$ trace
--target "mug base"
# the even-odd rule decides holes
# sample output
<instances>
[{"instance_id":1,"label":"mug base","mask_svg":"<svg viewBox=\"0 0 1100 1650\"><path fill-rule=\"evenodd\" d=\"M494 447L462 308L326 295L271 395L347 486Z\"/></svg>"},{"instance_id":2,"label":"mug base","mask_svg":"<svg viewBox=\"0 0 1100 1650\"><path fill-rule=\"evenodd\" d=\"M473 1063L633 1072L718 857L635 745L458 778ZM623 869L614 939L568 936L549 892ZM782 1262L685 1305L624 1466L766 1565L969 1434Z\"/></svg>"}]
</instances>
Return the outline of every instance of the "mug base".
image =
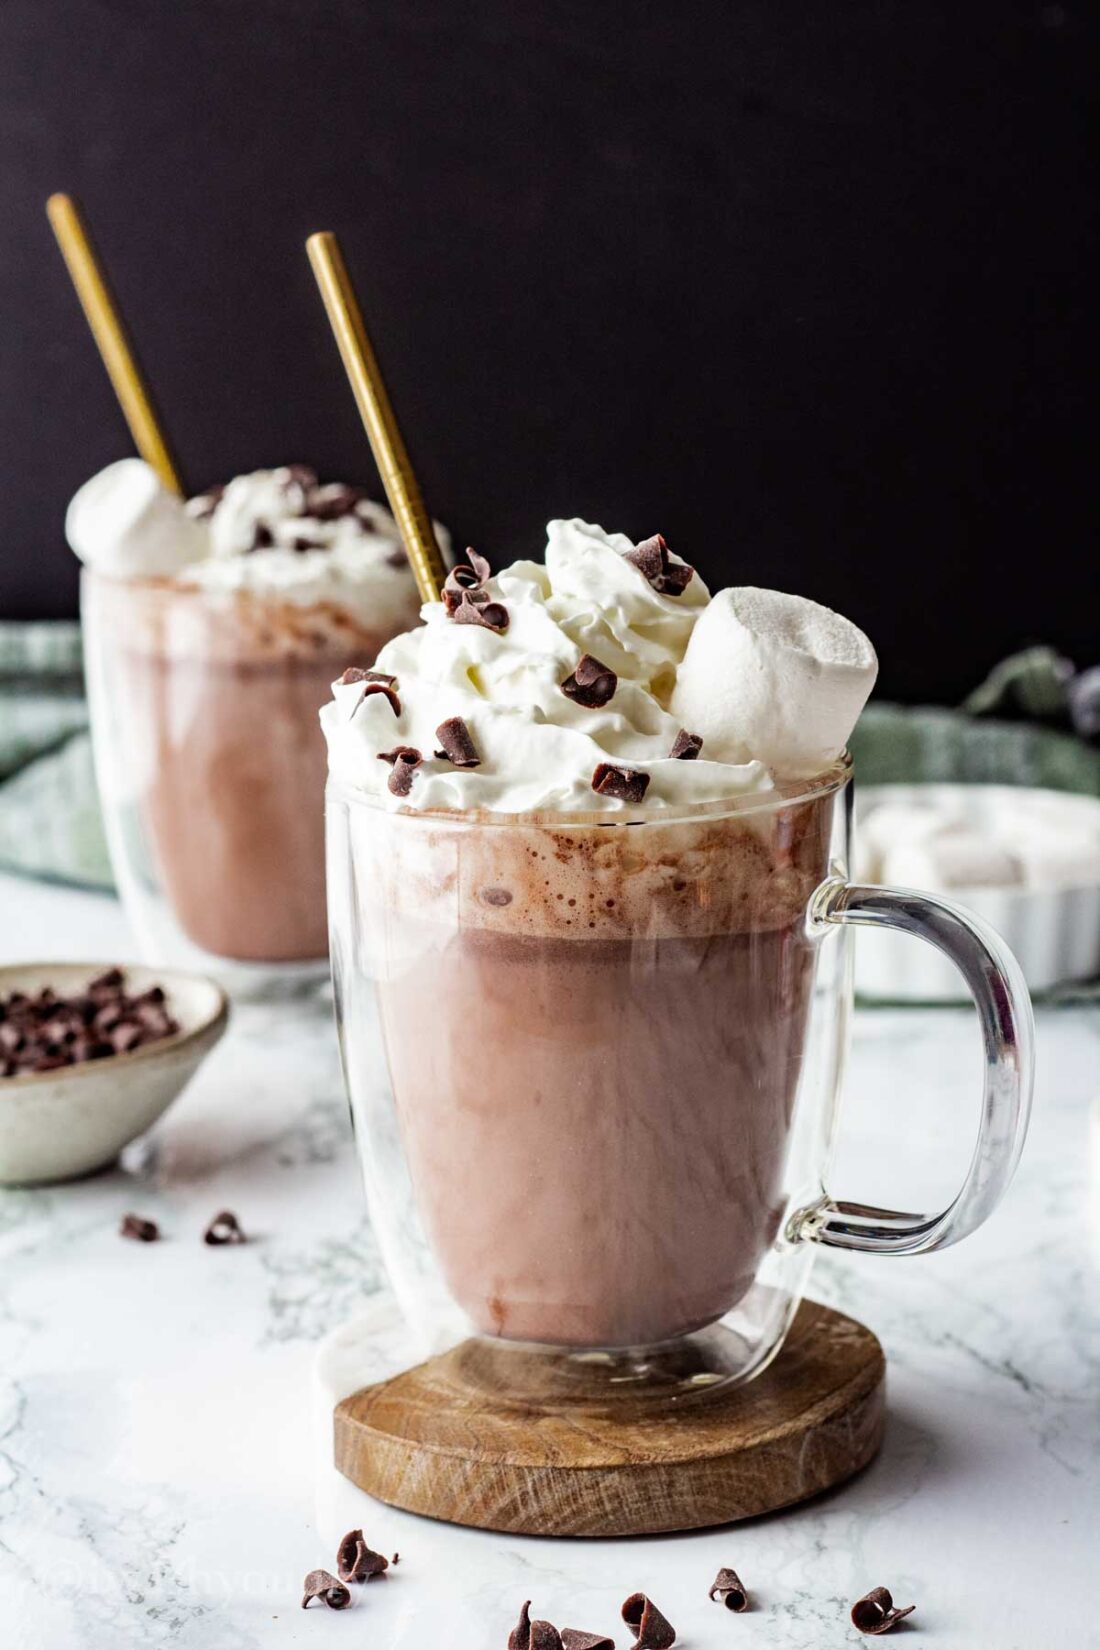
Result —
<instances>
[{"instance_id":1,"label":"mug base","mask_svg":"<svg viewBox=\"0 0 1100 1650\"><path fill-rule=\"evenodd\" d=\"M728 1374L743 1351L721 1326L664 1347L629 1353L572 1353L473 1339L394 1377L355 1392L335 1408L335 1465L346 1478L384 1503L467 1526L534 1535L611 1536L702 1528L774 1511L841 1483L870 1461L881 1444L884 1420L885 1361L879 1341L859 1322L814 1302L803 1302L777 1356L750 1381Z\"/></svg>"}]
</instances>

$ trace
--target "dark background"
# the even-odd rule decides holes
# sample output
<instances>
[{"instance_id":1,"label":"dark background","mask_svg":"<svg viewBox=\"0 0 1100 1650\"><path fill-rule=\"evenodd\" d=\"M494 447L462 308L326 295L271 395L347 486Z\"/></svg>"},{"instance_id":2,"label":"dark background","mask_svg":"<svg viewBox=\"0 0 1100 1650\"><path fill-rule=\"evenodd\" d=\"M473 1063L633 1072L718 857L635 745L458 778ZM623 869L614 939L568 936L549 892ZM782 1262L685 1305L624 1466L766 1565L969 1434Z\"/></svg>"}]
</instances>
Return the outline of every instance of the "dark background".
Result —
<instances>
[{"instance_id":1,"label":"dark background","mask_svg":"<svg viewBox=\"0 0 1100 1650\"><path fill-rule=\"evenodd\" d=\"M1094 17L1074 4L718 1L687 6L496 0L4 0L0 8L0 191L4 372L0 405L0 612L5 618L74 612L77 568L60 535L67 496L130 444L41 211L50 190L67 188L84 204L193 489L259 464L304 459L332 478L371 478L370 460L301 247L311 229L339 230L431 509L497 561L540 550L547 516L577 513L640 537L658 529L712 581L792 587L841 608L870 631L883 659L881 691L905 698L957 699L1009 648L1048 639L1085 663L1096 657L1094 449L1086 441L1096 374L1086 324L1097 303L1094 200L1084 163L1087 99L1100 65Z\"/></svg>"}]
</instances>

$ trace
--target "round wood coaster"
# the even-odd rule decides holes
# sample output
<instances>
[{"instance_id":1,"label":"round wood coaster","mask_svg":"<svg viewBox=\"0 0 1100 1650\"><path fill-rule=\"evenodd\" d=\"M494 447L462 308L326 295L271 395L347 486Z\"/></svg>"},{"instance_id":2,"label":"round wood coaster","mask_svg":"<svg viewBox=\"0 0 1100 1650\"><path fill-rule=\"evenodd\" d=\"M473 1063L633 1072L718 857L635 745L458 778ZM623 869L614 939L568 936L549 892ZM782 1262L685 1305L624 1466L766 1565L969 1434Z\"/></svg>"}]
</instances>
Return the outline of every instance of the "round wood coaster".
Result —
<instances>
[{"instance_id":1,"label":"round wood coaster","mask_svg":"<svg viewBox=\"0 0 1100 1650\"><path fill-rule=\"evenodd\" d=\"M882 1442L886 1364L877 1338L859 1322L814 1302L803 1302L780 1354L763 1373L742 1387L662 1406L626 1398L611 1412L591 1414L573 1398L519 1403L503 1382L495 1393L490 1383L513 1354L471 1341L397 1376L354 1393L335 1409L335 1462L345 1477L380 1500L406 1510L463 1525L533 1535L610 1536L689 1530L742 1519L793 1504L847 1479L872 1459Z\"/></svg>"}]
</instances>

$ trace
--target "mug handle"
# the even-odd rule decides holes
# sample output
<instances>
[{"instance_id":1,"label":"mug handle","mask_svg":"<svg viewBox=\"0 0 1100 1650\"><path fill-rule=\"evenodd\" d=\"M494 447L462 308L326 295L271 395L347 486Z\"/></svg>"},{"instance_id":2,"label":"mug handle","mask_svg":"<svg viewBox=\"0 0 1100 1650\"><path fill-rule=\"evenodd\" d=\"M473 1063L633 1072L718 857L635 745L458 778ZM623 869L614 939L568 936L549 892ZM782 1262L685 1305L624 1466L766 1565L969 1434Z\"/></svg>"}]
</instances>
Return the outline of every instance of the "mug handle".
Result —
<instances>
[{"instance_id":1,"label":"mug handle","mask_svg":"<svg viewBox=\"0 0 1100 1650\"><path fill-rule=\"evenodd\" d=\"M906 1213L834 1200L825 1192L813 1203L794 1212L787 1225L787 1238L842 1249L891 1255L918 1254L948 1246L968 1235L989 1217L1012 1179L1026 1135L1033 1083L1034 1020L1029 994L1019 964L998 935L975 915L937 897L910 890L895 890L829 879L816 890L809 911L811 932L846 924L897 929L933 944L954 962L968 985L978 1012L985 1054L984 1088L978 1137L964 1183L951 1203L939 1214Z\"/></svg>"}]
</instances>

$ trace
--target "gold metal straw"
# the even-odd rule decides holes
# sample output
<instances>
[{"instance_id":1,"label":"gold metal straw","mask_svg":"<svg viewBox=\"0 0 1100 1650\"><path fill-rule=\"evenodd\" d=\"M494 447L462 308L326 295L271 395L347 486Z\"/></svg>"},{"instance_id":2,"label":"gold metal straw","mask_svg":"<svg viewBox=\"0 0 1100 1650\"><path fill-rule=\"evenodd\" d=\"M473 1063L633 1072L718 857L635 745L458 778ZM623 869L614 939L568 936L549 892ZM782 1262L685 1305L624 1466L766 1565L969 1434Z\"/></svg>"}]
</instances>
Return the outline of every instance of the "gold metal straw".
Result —
<instances>
[{"instance_id":1,"label":"gold metal straw","mask_svg":"<svg viewBox=\"0 0 1100 1650\"><path fill-rule=\"evenodd\" d=\"M422 600L438 602L445 573L441 554L391 405L336 236L329 231L310 235L306 247L347 374Z\"/></svg>"},{"instance_id":2,"label":"gold metal straw","mask_svg":"<svg viewBox=\"0 0 1100 1650\"><path fill-rule=\"evenodd\" d=\"M76 205L66 193L55 193L47 200L46 211L86 317L140 456L157 471L164 485L182 497L183 487L122 322Z\"/></svg>"}]
</instances>

